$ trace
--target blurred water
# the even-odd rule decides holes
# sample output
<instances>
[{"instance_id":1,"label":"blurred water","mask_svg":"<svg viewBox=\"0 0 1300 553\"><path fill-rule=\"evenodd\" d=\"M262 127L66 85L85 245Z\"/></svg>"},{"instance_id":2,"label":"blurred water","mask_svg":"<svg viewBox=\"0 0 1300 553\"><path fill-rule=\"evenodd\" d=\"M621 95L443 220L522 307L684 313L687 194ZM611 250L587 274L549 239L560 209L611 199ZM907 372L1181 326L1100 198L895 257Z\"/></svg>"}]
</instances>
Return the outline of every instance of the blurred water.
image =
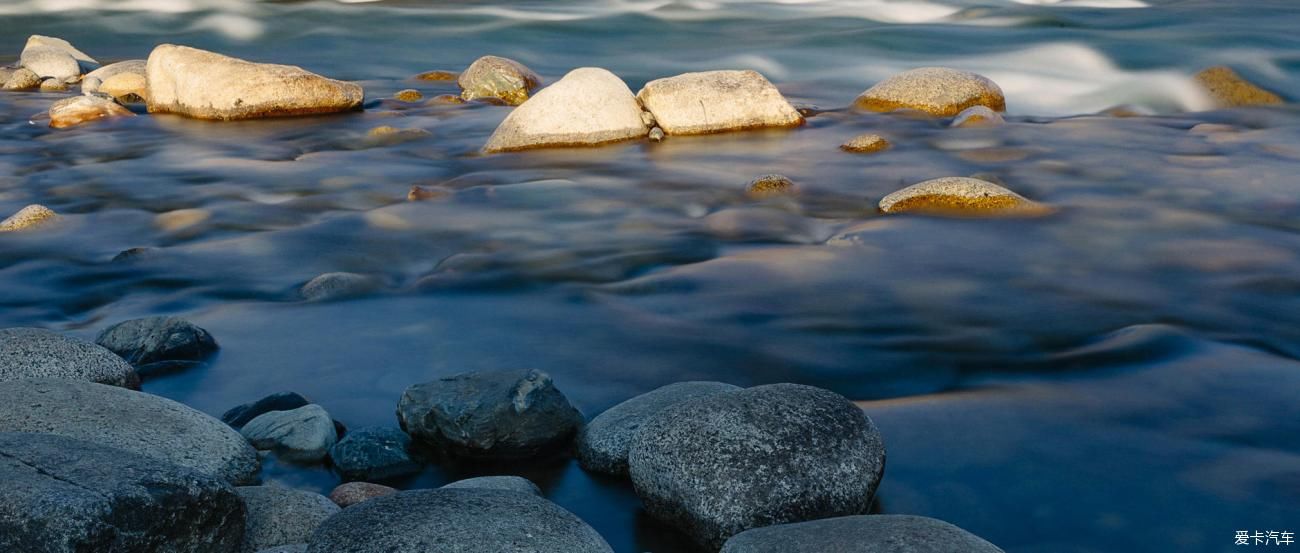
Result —
<instances>
[{"instance_id":1,"label":"blurred water","mask_svg":"<svg viewBox=\"0 0 1300 553\"><path fill-rule=\"evenodd\" d=\"M0 64L14 61L28 33L62 36L102 61L146 57L154 43L185 43L256 60L295 64L367 86L367 111L339 116L218 124L154 115L54 132L31 120L60 94L0 94L0 215L39 201L66 215L63 225L42 232L0 235L0 326L45 326L89 338L109 323L146 314L182 314L213 332L224 350L208 368L147 382L144 388L215 414L278 389L304 392L349 425L392 424L397 397L410 384L465 370L526 366L547 370L588 415L670 381L712 379L748 385L787 380L825 386L860 401L884 431L891 455L878 510L941 516L1016 552L1229 551L1235 530L1293 530L1300 519L1300 433L1296 389L1300 308L1300 112L1294 106L1214 111L1188 79L1199 68L1224 63L1294 100L1300 92L1300 10L1290 1L995 0L770 2L698 1L263 3L229 0L17 0L0 5ZM418 71L460 68L487 53L516 57L552 81L576 66L607 66L636 89L649 79L699 69L754 68L769 76L792 100L829 109L798 130L710 136L586 149L485 156L477 153L508 107L409 105L385 99L401 88L453 94L455 85L409 80ZM1010 124L998 129L946 129L943 122L839 110L879 78L922 64L976 69L1007 91ZM403 485L431 486L456 477L503 471L535 477L552 498L590 522L621 552L684 550L677 535L642 516L627 483L590 477L568 462L541 466L441 467ZM982 174L1061 211L1035 220L958 220L877 216L874 202L902 186L937 176ZM379 275L385 290L350 302L302 303L295 290L312 277L333 270ZM755 201L742 192L750 178L775 171L789 176L803 189L797 198ZM328 471L269 464L267 478L327 491L338 481ZM878 156L838 152L842 140L866 131L887 135L897 147ZM364 134L378 124L429 130L430 138L376 147ZM437 201L406 202L414 183L449 192ZM207 217L181 229L161 213L201 209ZM1124 103L1154 115L1120 118L1095 114ZM1204 122L1232 125L1230 132L1192 132ZM111 261L123 249L154 248L127 261Z\"/></svg>"}]
</instances>

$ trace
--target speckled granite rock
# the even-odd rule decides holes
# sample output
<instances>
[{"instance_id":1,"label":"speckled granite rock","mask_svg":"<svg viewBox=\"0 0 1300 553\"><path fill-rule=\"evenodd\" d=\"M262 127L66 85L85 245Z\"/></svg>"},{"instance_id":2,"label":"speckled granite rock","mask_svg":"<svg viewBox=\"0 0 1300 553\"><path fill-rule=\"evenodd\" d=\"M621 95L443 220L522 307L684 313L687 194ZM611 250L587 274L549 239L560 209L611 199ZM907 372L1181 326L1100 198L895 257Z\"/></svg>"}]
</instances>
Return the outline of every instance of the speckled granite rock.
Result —
<instances>
[{"instance_id":1,"label":"speckled granite rock","mask_svg":"<svg viewBox=\"0 0 1300 553\"><path fill-rule=\"evenodd\" d=\"M681 382L665 386L627 400L609 409L595 418L583 428L578 438L578 459L585 470L615 475L626 475L628 470L628 453L630 445L646 420L668 407L692 399L741 389L733 385L717 382Z\"/></svg>"},{"instance_id":2,"label":"speckled granite rock","mask_svg":"<svg viewBox=\"0 0 1300 553\"><path fill-rule=\"evenodd\" d=\"M509 105L517 106L529 99L529 95L539 86L541 80L539 76L523 64L511 59L494 56L483 56L478 59L457 77L457 83L461 90L461 99L472 100L487 98L499 99Z\"/></svg>"},{"instance_id":3,"label":"speckled granite rock","mask_svg":"<svg viewBox=\"0 0 1300 553\"><path fill-rule=\"evenodd\" d=\"M855 105L862 109L884 112L900 109L916 109L935 116L950 117L971 106L982 105L1000 112L1006 109L1004 94L995 82L977 74L943 67L925 67L904 72L882 81L863 92L855 101Z\"/></svg>"},{"instance_id":4,"label":"speckled granite rock","mask_svg":"<svg viewBox=\"0 0 1300 553\"><path fill-rule=\"evenodd\" d=\"M112 352L95 344L42 329L28 328L0 329L0 382L29 378L47 378L74 379L135 389L139 389L139 379L132 367Z\"/></svg>"},{"instance_id":5,"label":"speckled granite rock","mask_svg":"<svg viewBox=\"0 0 1300 553\"><path fill-rule=\"evenodd\" d=\"M692 135L770 127L791 127L803 124L804 118L764 76L752 70L740 71L714 71L691 73L650 81L638 92L637 97L654 118L660 128L668 135Z\"/></svg>"},{"instance_id":6,"label":"speckled granite rock","mask_svg":"<svg viewBox=\"0 0 1300 553\"><path fill-rule=\"evenodd\" d=\"M111 326L101 332L95 342L112 351L133 365L140 366L166 361L199 361L217 352L218 344L207 331L179 317L155 316L124 321Z\"/></svg>"},{"instance_id":7,"label":"speckled granite rock","mask_svg":"<svg viewBox=\"0 0 1300 553\"><path fill-rule=\"evenodd\" d=\"M1273 105L1285 103L1283 99L1275 93L1263 89L1243 78L1231 68L1224 66L1214 66L1198 72L1194 77L1215 103L1220 107L1234 107L1256 105Z\"/></svg>"},{"instance_id":8,"label":"speckled granite rock","mask_svg":"<svg viewBox=\"0 0 1300 553\"><path fill-rule=\"evenodd\" d=\"M271 411L258 416L244 425L240 432L257 449L274 451L279 458L293 462L310 463L322 461L337 441L337 434L333 421L324 408L315 403L287 411Z\"/></svg>"},{"instance_id":9,"label":"speckled granite rock","mask_svg":"<svg viewBox=\"0 0 1300 553\"><path fill-rule=\"evenodd\" d=\"M0 232L8 232L31 229L55 222L60 218L54 211L42 205L33 204L27 206L0 222Z\"/></svg>"},{"instance_id":10,"label":"speckled granite rock","mask_svg":"<svg viewBox=\"0 0 1300 553\"><path fill-rule=\"evenodd\" d=\"M247 508L245 530L240 553L253 553L272 547L306 543L319 525L326 519L340 511L340 507L324 496L316 493L275 486L248 486L235 489Z\"/></svg>"},{"instance_id":11,"label":"speckled granite rock","mask_svg":"<svg viewBox=\"0 0 1300 553\"><path fill-rule=\"evenodd\" d=\"M868 515L832 518L807 522L769 526L745 531L728 540L720 553L834 553L838 552L867 553L1004 553L1001 549L974 535L949 523L926 517L903 515Z\"/></svg>"},{"instance_id":12,"label":"speckled granite rock","mask_svg":"<svg viewBox=\"0 0 1300 553\"><path fill-rule=\"evenodd\" d=\"M332 447L329 453L334 468L347 480L380 480L414 474L422 470L422 465L414 459L410 451L411 437L398 428L386 427L365 427L353 431Z\"/></svg>"},{"instance_id":13,"label":"speckled granite rock","mask_svg":"<svg viewBox=\"0 0 1300 553\"><path fill-rule=\"evenodd\" d=\"M1040 216L1052 212L1051 208L1028 199L996 184L979 179L966 177L944 177L921 182L888 195L879 202L879 209L886 213L914 212L938 215L963 216Z\"/></svg>"},{"instance_id":14,"label":"speckled granite rock","mask_svg":"<svg viewBox=\"0 0 1300 553\"><path fill-rule=\"evenodd\" d=\"M530 480L516 476L485 476L454 481L441 487L445 489L464 489L499 490L530 494L538 496L543 496L540 488Z\"/></svg>"}]
</instances>

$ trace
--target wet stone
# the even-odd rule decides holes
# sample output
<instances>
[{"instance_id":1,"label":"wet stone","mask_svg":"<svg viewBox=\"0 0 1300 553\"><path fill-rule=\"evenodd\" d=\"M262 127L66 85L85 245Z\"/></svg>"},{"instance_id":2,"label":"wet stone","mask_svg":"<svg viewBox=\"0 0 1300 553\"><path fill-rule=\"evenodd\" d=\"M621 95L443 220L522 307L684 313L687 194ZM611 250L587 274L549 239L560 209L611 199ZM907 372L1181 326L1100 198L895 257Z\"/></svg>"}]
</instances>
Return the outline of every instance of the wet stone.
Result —
<instances>
[{"instance_id":1,"label":"wet stone","mask_svg":"<svg viewBox=\"0 0 1300 553\"><path fill-rule=\"evenodd\" d=\"M49 110L50 121L49 126L53 128L65 128L105 119L123 117L135 117L134 113L112 100L96 96L86 96L82 95L64 99L54 103Z\"/></svg>"},{"instance_id":2,"label":"wet stone","mask_svg":"<svg viewBox=\"0 0 1300 553\"><path fill-rule=\"evenodd\" d=\"M971 177L946 177L922 182L889 194L879 202L879 209L886 213L915 212L936 215L963 216L1040 216L1052 212L1051 208L1028 199L992 182Z\"/></svg>"},{"instance_id":3,"label":"wet stone","mask_svg":"<svg viewBox=\"0 0 1300 553\"><path fill-rule=\"evenodd\" d=\"M719 382L682 382L668 385L627 400L609 409L592 420L581 432L578 438L578 459L585 470L615 475L626 475L628 470L627 458L630 445L646 420L668 407L686 401L719 393L740 390L735 386Z\"/></svg>"},{"instance_id":4,"label":"wet stone","mask_svg":"<svg viewBox=\"0 0 1300 553\"><path fill-rule=\"evenodd\" d=\"M1231 68L1224 66L1215 66L1200 71L1194 76L1195 80L1205 91L1219 107L1235 107L1257 105L1273 105L1285 103L1281 97L1252 83L1241 76Z\"/></svg>"},{"instance_id":5,"label":"wet stone","mask_svg":"<svg viewBox=\"0 0 1300 553\"><path fill-rule=\"evenodd\" d=\"M778 174L771 174L758 177L751 181L748 185L746 189L747 194L756 198L763 198L775 196L792 194L796 192L797 188L794 182L786 176Z\"/></svg>"},{"instance_id":6,"label":"wet stone","mask_svg":"<svg viewBox=\"0 0 1300 553\"><path fill-rule=\"evenodd\" d=\"M82 94L90 94L98 91L102 83L106 80L117 75L130 74L138 75L143 80L146 73L146 60L128 60L103 66L83 76L81 83Z\"/></svg>"},{"instance_id":7,"label":"wet stone","mask_svg":"<svg viewBox=\"0 0 1300 553\"><path fill-rule=\"evenodd\" d=\"M26 90L32 89L38 87L42 81L41 77L31 70L25 68L21 68L14 71L3 85L3 90L11 91Z\"/></svg>"},{"instance_id":8,"label":"wet stone","mask_svg":"<svg viewBox=\"0 0 1300 553\"><path fill-rule=\"evenodd\" d=\"M53 211L43 205L33 204L27 206L0 222L0 232L8 232L32 229L57 222L59 216Z\"/></svg>"},{"instance_id":9,"label":"wet stone","mask_svg":"<svg viewBox=\"0 0 1300 553\"><path fill-rule=\"evenodd\" d=\"M637 98L654 117L654 121L667 135L692 135L771 127L794 127L804 123L804 118L764 76L752 70L740 71L714 71L691 73L650 81L638 92Z\"/></svg>"},{"instance_id":10,"label":"wet stone","mask_svg":"<svg viewBox=\"0 0 1300 553\"><path fill-rule=\"evenodd\" d=\"M937 117L951 117L972 106L981 105L999 112L1006 110L1004 94L993 81L974 73L941 67L925 67L904 72L884 80L863 92L855 101L855 107L871 111L885 112L903 109L915 109Z\"/></svg>"},{"instance_id":11,"label":"wet stone","mask_svg":"<svg viewBox=\"0 0 1300 553\"><path fill-rule=\"evenodd\" d=\"M840 149L847 152L858 153L873 153L883 151L893 146L886 138L876 134L867 133L856 136L841 145Z\"/></svg>"},{"instance_id":12,"label":"wet stone","mask_svg":"<svg viewBox=\"0 0 1300 553\"><path fill-rule=\"evenodd\" d=\"M119 355L133 365L140 366L167 361L200 361L215 353L219 347L209 332L179 317L158 316L124 321L105 329L96 339L96 343Z\"/></svg>"},{"instance_id":13,"label":"wet stone","mask_svg":"<svg viewBox=\"0 0 1300 553\"><path fill-rule=\"evenodd\" d=\"M241 428L254 418L265 413L273 411L286 411L309 405L310 401L301 395L293 392L280 392L265 397L253 402L237 406L227 411L221 416L221 420L236 429Z\"/></svg>"},{"instance_id":14,"label":"wet stone","mask_svg":"<svg viewBox=\"0 0 1300 553\"><path fill-rule=\"evenodd\" d=\"M350 433L331 448L329 453L333 466L345 480L358 480L373 481L411 475L422 471L422 465L414 459L411 453L411 438L400 429L387 427L368 427L358 429Z\"/></svg>"},{"instance_id":15,"label":"wet stone","mask_svg":"<svg viewBox=\"0 0 1300 553\"><path fill-rule=\"evenodd\" d=\"M348 482L339 485L330 492L329 499L339 506L345 508L375 498L398 493L397 489L387 486L366 482Z\"/></svg>"},{"instance_id":16,"label":"wet stone","mask_svg":"<svg viewBox=\"0 0 1300 553\"><path fill-rule=\"evenodd\" d=\"M394 99L405 102L415 102L420 100L424 97L418 90L412 89L404 89L394 94Z\"/></svg>"},{"instance_id":17,"label":"wet stone","mask_svg":"<svg viewBox=\"0 0 1300 553\"><path fill-rule=\"evenodd\" d=\"M326 519L340 511L340 507L324 496L317 493L275 486L246 486L235 489L246 506L246 521L241 553L255 553L271 547L306 543L319 525Z\"/></svg>"},{"instance_id":18,"label":"wet stone","mask_svg":"<svg viewBox=\"0 0 1300 553\"><path fill-rule=\"evenodd\" d=\"M272 450L283 460L302 463L312 463L322 461L338 440L333 420L320 405L311 404L288 411L271 411L258 416L244 425L240 432L258 450Z\"/></svg>"},{"instance_id":19,"label":"wet stone","mask_svg":"<svg viewBox=\"0 0 1300 553\"><path fill-rule=\"evenodd\" d=\"M462 89L461 98L468 101L483 99L498 99L508 105L519 105L528 100L530 95L540 84L540 77L521 63L510 59L494 56L483 56L474 62L457 77L457 84Z\"/></svg>"},{"instance_id":20,"label":"wet stone","mask_svg":"<svg viewBox=\"0 0 1300 553\"><path fill-rule=\"evenodd\" d=\"M418 74L414 77L416 80L433 81L456 81L459 76L458 72L439 70L433 70Z\"/></svg>"},{"instance_id":21,"label":"wet stone","mask_svg":"<svg viewBox=\"0 0 1300 553\"><path fill-rule=\"evenodd\" d=\"M955 117L950 126L956 128L989 127L994 127L1002 125L1006 122L1002 115L983 105L973 106L964 110Z\"/></svg>"},{"instance_id":22,"label":"wet stone","mask_svg":"<svg viewBox=\"0 0 1300 553\"><path fill-rule=\"evenodd\" d=\"M548 147L592 146L643 137L650 131L641 118L641 106L623 81L609 71L598 68L580 68L572 71L557 82L543 89L526 102L513 110L497 128L484 147L484 152L493 153Z\"/></svg>"},{"instance_id":23,"label":"wet stone","mask_svg":"<svg viewBox=\"0 0 1300 553\"><path fill-rule=\"evenodd\" d=\"M356 297L372 293L382 288L382 280L375 276L344 272L336 272L319 275L303 285L300 291L301 296L307 301L328 301Z\"/></svg>"}]
</instances>

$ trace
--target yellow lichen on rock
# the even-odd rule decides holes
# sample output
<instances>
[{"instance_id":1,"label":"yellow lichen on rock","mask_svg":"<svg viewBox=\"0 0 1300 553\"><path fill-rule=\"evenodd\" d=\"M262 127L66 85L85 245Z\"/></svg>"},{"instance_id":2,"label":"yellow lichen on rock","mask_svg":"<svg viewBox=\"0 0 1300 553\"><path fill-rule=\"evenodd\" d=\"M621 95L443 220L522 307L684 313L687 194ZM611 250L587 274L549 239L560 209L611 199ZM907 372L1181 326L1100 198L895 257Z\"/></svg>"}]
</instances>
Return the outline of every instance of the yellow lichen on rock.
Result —
<instances>
[{"instance_id":1,"label":"yellow lichen on rock","mask_svg":"<svg viewBox=\"0 0 1300 553\"><path fill-rule=\"evenodd\" d=\"M1246 80L1229 67L1223 66L1214 66L1201 71L1194 76L1195 80L1202 86L1219 107L1235 107L1255 105L1273 105L1285 103L1283 99L1275 93L1263 89Z\"/></svg>"}]
</instances>

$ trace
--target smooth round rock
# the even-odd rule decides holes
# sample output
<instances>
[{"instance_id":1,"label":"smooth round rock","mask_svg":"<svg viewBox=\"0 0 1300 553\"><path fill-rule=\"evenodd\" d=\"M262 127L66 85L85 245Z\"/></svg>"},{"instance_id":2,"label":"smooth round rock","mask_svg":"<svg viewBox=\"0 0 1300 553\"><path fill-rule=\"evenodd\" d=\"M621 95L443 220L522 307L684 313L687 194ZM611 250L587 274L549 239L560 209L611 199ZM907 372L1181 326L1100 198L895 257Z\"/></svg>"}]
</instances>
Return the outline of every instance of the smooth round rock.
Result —
<instances>
[{"instance_id":1,"label":"smooth round rock","mask_svg":"<svg viewBox=\"0 0 1300 553\"><path fill-rule=\"evenodd\" d=\"M745 530L768 525L867 513L885 466L885 447L876 426L856 405L832 391L795 384L774 384L702 397L669 406L648 420L634 439L629 452L629 469L636 491L648 514L681 530L704 547L716 550L730 537Z\"/></svg>"},{"instance_id":2,"label":"smooth round rock","mask_svg":"<svg viewBox=\"0 0 1300 553\"><path fill-rule=\"evenodd\" d=\"M530 480L516 476L485 476L460 480L444 485L443 489L472 489L509 491L534 495L539 497L543 495L540 488Z\"/></svg>"},{"instance_id":3,"label":"smooth round rock","mask_svg":"<svg viewBox=\"0 0 1300 553\"><path fill-rule=\"evenodd\" d=\"M48 112L50 118L49 127L58 129L66 128L106 119L125 117L135 117L134 113L112 100L98 96L86 96L82 95L60 100L51 105Z\"/></svg>"},{"instance_id":4,"label":"smooth round rock","mask_svg":"<svg viewBox=\"0 0 1300 553\"><path fill-rule=\"evenodd\" d=\"M254 447L260 450L273 450L280 459L293 462L310 463L323 460L337 441L337 434L333 421L325 409L315 403L291 410L268 412L258 416L244 425L240 432Z\"/></svg>"},{"instance_id":5,"label":"smooth round rock","mask_svg":"<svg viewBox=\"0 0 1300 553\"><path fill-rule=\"evenodd\" d=\"M345 272L333 272L320 275L303 285L300 291L301 296L308 301L325 301L355 297L371 293L378 290L382 287L382 281L376 276ZM429 135L425 131L424 136Z\"/></svg>"},{"instance_id":6,"label":"smooth round rock","mask_svg":"<svg viewBox=\"0 0 1300 553\"><path fill-rule=\"evenodd\" d=\"M207 331L181 318L166 316L156 316L124 321L111 326L100 333L96 340L97 344L112 351L133 365L139 366L166 361L201 361L217 351L218 345Z\"/></svg>"},{"instance_id":7,"label":"smooth round rock","mask_svg":"<svg viewBox=\"0 0 1300 553\"><path fill-rule=\"evenodd\" d=\"M260 466L255 450L234 430L208 415L171 400L122 388L87 382L46 378L0 382L0 432L40 432L67 436L163 460L238 484L255 482Z\"/></svg>"},{"instance_id":8,"label":"smooth round rock","mask_svg":"<svg viewBox=\"0 0 1300 553\"><path fill-rule=\"evenodd\" d=\"M942 67L925 67L904 72L882 81L863 92L855 101L855 107L872 111L885 112L901 109L915 109L938 117L951 117L972 106L982 105L999 112L1006 110L1004 94L996 83L978 74Z\"/></svg>"},{"instance_id":9,"label":"smooth round rock","mask_svg":"<svg viewBox=\"0 0 1300 553\"><path fill-rule=\"evenodd\" d=\"M626 475L628 471L628 453L631 443L647 419L668 407L686 401L719 393L739 390L740 388L726 383L701 381L674 383L629 399L607 410L588 423L579 434L577 451L580 464L585 470L614 475Z\"/></svg>"},{"instance_id":10,"label":"smooth round rock","mask_svg":"<svg viewBox=\"0 0 1300 553\"><path fill-rule=\"evenodd\" d=\"M765 198L775 196L788 195L796 192L797 188L794 182L786 176L778 174L771 174L758 177L751 181L747 186L746 191L749 196L757 198Z\"/></svg>"},{"instance_id":11,"label":"smooth round rock","mask_svg":"<svg viewBox=\"0 0 1300 553\"><path fill-rule=\"evenodd\" d=\"M254 402L243 404L230 409L221 416L222 421L235 428L241 428L250 421L258 416L271 411L285 411L295 409L312 403L302 395L292 392L279 392L260 399Z\"/></svg>"},{"instance_id":12,"label":"smooth round rock","mask_svg":"<svg viewBox=\"0 0 1300 553\"><path fill-rule=\"evenodd\" d=\"M366 427L352 431L330 449L329 453L333 466L345 480L381 480L414 474L422 471L422 465L413 458L410 452L411 437L400 429L388 427Z\"/></svg>"},{"instance_id":13,"label":"smooth round rock","mask_svg":"<svg viewBox=\"0 0 1300 553\"><path fill-rule=\"evenodd\" d=\"M299 544L285 545L262 550L256 553L306 553L307 544L303 543Z\"/></svg>"},{"instance_id":14,"label":"smooth round rock","mask_svg":"<svg viewBox=\"0 0 1300 553\"><path fill-rule=\"evenodd\" d=\"M46 330L33 328L0 329L0 381L42 377L79 380L134 389L139 389L139 378L132 367L111 351L92 343Z\"/></svg>"},{"instance_id":15,"label":"smooth round rock","mask_svg":"<svg viewBox=\"0 0 1300 553\"><path fill-rule=\"evenodd\" d=\"M319 525L326 519L340 511L340 507L324 496L316 493L275 486L249 486L236 488L237 493L243 500L247 508L245 531L240 553L255 553L266 548L306 543Z\"/></svg>"},{"instance_id":16,"label":"smooth round rock","mask_svg":"<svg viewBox=\"0 0 1300 553\"><path fill-rule=\"evenodd\" d=\"M42 83L42 78L34 72L26 68L19 68L12 73L0 88L7 91L27 90L38 87Z\"/></svg>"},{"instance_id":17,"label":"smooth round rock","mask_svg":"<svg viewBox=\"0 0 1300 553\"><path fill-rule=\"evenodd\" d=\"M26 433L0 433L0 551L17 553L154 552L236 553L244 530L244 504L226 481L154 458L64 436Z\"/></svg>"},{"instance_id":18,"label":"smooth round rock","mask_svg":"<svg viewBox=\"0 0 1300 553\"><path fill-rule=\"evenodd\" d=\"M944 177L921 182L888 195L879 202L879 209L886 213L898 213L913 212L937 215L960 216L1038 216L1050 213L1051 209L996 184L979 179L967 177Z\"/></svg>"},{"instance_id":19,"label":"smooth round rock","mask_svg":"<svg viewBox=\"0 0 1300 553\"><path fill-rule=\"evenodd\" d=\"M876 153L890 148L892 145L887 139L877 134L872 134L868 133L859 135L854 137L840 146L841 150L854 153Z\"/></svg>"},{"instance_id":20,"label":"smooth round rock","mask_svg":"<svg viewBox=\"0 0 1300 553\"><path fill-rule=\"evenodd\" d=\"M398 493L397 489L387 486L366 482L346 482L334 488L328 498L340 507L345 508L375 498Z\"/></svg>"},{"instance_id":21,"label":"smooth round rock","mask_svg":"<svg viewBox=\"0 0 1300 553\"><path fill-rule=\"evenodd\" d=\"M20 65L32 71L42 78L53 78L67 82L99 67L98 62L63 39L39 35L30 35L20 56Z\"/></svg>"},{"instance_id":22,"label":"smooth round rock","mask_svg":"<svg viewBox=\"0 0 1300 553\"><path fill-rule=\"evenodd\" d=\"M114 98L120 102L135 103L144 102L148 95L147 80L142 73L124 72L107 77L98 87L98 91Z\"/></svg>"},{"instance_id":23,"label":"smooth round rock","mask_svg":"<svg viewBox=\"0 0 1300 553\"><path fill-rule=\"evenodd\" d=\"M31 229L57 222L60 218L54 211L40 204L32 204L27 206L0 222L0 232L7 232Z\"/></svg>"},{"instance_id":24,"label":"smooth round rock","mask_svg":"<svg viewBox=\"0 0 1300 553\"><path fill-rule=\"evenodd\" d=\"M804 118L764 76L753 70L726 70L689 73L650 81L637 93L637 98L654 117L654 121L667 135L691 135L774 127L778 128L798 126L804 124Z\"/></svg>"},{"instance_id":25,"label":"smooth round rock","mask_svg":"<svg viewBox=\"0 0 1300 553\"><path fill-rule=\"evenodd\" d=\"M415 75L414 79L418 80L433 81L455 81L459 78L459 73L451 71L439 70L432 70Z\"/></svg>"},{"instance_id":26,"label":"smooth round rock","mask_svg":"<svg viewBox=\"0 0 1300 553\"><path fill-rule=\"evenodd\" d=\"M1003 125L1005 121L1002 115L983 105L977 105L966 109L960 112L951 123L949 127L959 128L992 127Z\"/></svg>"},{"instance_id":27,"label":"smooth round rock","mask_svg":"<svg viewBox=\"0 0 1300 553\"><path fill-rule=\"evenodd\" d=\"M553 84L543 89L526 102L510 112L494 132L484 147L484 152L493 153L548 147L591 146L644 137L650 130L641 117L642 107L625 83L614 74L604 69L590 67L575 69Z\"/></svg>"},{"instance_id":28,"label":"smooth round rock","mask_svg":"<svg viewBox=\"0 0 1300 553\"><path fill-rule=\"evenodd\" d=\"M98 91L102 83L106 80L117 75L128 74L138 75L143 80L146 73L146 61L137 59L113 63L99 68L84 75L81 81L81 89L83 94L90 94Z\"/></svg>"},{"instance_id":29,"label":"smooth round rock","mask_svg":"<svg viewBox=\"0 0 1300 553\"><path fill-rule=\"evenodd\" d=\"M554 552L559 553L612 553L612 549L594 529L568 511L540 497L509 491L473 489L438 489L408 491L373 499L346 509L324 522L309 543L307 553L373 553L454 551L458 553Z\"/></svg>"},{"instance_id":30,"label":"smooth round rock","mask_svg":"<svg viewBox=\"0 0 1300 553\"><path fill-rule=\"evenodd\" d=\"M1004 553L998 547L956 526L933 518L905 515L866 515L833 518L807 522L770 526L748 530L733 537L723 546L721 553L820 553L841 552L864 553Z\"/></svg>"},{"instance_id":31,"label":"smooth round rock","mask_svg":"<svg viewBox=\"0 0 1300 553\"><path fill-rule=\"evenodd\" d=\"M394 94L394 99L403 102L415 102L420 100L424 97L418 90L412 89L404 89Z\"/></svg>"},{"instance_id":32,"label":"smooth round rock","mask_svg":"<svg viewBox=\"0 0 1300 553\"><path fill-rule=\"evenodd\" d=\"M473 458L510 459L524 458L550 452L568 445L584 421L584 417L554 385L549 375L538 370L506 370L464 373L409 387L403 394L398 405L398 417L403 429L414 438L459 455Z\"/></svg>"},{"instance_id":33,"label":"smooth round rock","mask_svg":"<svg viewBox=\"0 0 1300 553\"><path fill-rule=\"evenodd\" d=\"M457 83L461 90L461 98L468 101L487 98L498 99L509 105L517 106L525 102L534 89L538 87L541 81L539 76L523 64L511 59L488 55L480 57L458 76Z\"/></svg>"},{"instance_id":34,"label":"smooth round rock","mask_svg":"<svg viewBox=\"0 0 1300 553\"><path fill-rule=\"evenodd\" d=\"M1195 80L1219 107L1235 107L1255 105L1270 105L1283 104L1284 100L1276 94L1259 87L1242 77L1234 70L1225 66L1215 66L1200 71L1194 76Z\"/></svg>"}]
</instances>

